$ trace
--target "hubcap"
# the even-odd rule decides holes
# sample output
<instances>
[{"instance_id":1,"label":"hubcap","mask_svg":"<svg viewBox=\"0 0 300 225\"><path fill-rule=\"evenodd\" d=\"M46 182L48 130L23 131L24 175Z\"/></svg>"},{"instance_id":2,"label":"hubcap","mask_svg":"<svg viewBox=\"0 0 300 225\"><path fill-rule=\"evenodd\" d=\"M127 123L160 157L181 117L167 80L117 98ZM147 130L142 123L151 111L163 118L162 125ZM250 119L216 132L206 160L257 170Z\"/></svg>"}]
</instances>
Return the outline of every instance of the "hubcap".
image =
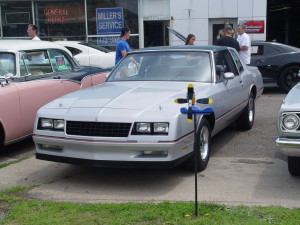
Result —
<instances>
[{"instance_id":1,"label":"hubcap","mask_svg":"<svg viewBox=\"0 0 300 225\"><path fill-rule=\"evenodd\" d=\"M294 68L292 69L291 67L291 69L287 71L286 76L286 84L290 87L292 88L294 86L300 81L299 70L299 68Z\"/></svg>"},{"instance_id":2,"label":"hubcap","mask_svg":"<svg viewBox=\"0 0 300 225\"><path fill-rule=\"evenodd\" d=\"M207 157L209 149L209 131L207 127L205 126L204 126L201 131L200 136L200 155L202 160L205 160Z\"/></svg>"}]
</instances>

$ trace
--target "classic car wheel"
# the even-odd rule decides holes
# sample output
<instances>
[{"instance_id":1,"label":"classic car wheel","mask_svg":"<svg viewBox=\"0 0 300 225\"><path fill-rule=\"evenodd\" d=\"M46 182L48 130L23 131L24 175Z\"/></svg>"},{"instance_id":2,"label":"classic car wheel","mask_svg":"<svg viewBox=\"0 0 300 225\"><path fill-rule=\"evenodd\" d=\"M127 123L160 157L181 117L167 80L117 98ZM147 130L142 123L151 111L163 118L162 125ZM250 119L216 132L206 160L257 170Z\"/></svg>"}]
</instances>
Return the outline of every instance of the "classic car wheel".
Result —
<instances>
[{"instance_id":1,"label":"classic car wheel","mask_svg":"<svg viewBox=\"0 0 300 225\"><path fill-rule=\"evenodd\" d=\"M299 176L300 174L300 157L293 157L289 156L288 159L288 169L291 175Z\"/></svg>"},{"instance_id":2,"label":"classic car wheel","mask_svg":"<svg viewBox=\"0 0 300 225\"><path fill-rule=\"evenodd\" d=\"M243 130L250 130L252 127L254 123L255 111L255 102L254 97L251 91L249 98L248 103L246 107L243 111L239 118L236 121L237 127Z\"/></svg>"},{"instance_id":3,"label":"classic car wheel","mask_svg":"<svg viewBox=\"0 0 300 225\"><path fill-rule=\"evenodd\" d=\"M198 143L196 147L198 151L198 156L199 156L197 164L197 171L201 171L204 170L207 166L209 159L210 155L211 139L211 132L209 123L207 119L203 118L200 123L199 129L197 133L199 139ZM185 167L192 170L195 170L195 163L194 154L192 157L187 160L184 164Z\"/></svg>"},{"instance_id":4,"label":"classic car wheel","mask_svg":"<svg viewBox=\"0 0 300 225\"><path fill-rule=\"evenodd\" d=\"M279 79L279 87L284 91L287 93L288 91L300 81L299 70L300 72L300 66L292 66L287 68L280 74Z\"/></svg>"}]
</instances>

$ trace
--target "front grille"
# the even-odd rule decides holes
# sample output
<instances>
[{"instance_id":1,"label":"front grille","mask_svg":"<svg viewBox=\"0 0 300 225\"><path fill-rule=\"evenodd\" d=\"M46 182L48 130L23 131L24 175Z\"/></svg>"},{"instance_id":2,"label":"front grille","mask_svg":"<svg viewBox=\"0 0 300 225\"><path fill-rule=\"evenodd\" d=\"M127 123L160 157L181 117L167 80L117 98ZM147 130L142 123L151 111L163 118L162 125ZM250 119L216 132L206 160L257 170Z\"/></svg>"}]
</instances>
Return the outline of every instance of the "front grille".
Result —
<instances>
[{"instance_id":1,"label":"front grille","mask_svg":"<svg viewBox=\"0 0 300 225\"><path fill-rule=\"evenodd\" d=\"M71 121L67 121L66 126L66 133L69 135L89 136L92 137L126 137L128 136L131 125L131 123L122 123L100 122L93 122Z\"/></svg>"}]
</instances>

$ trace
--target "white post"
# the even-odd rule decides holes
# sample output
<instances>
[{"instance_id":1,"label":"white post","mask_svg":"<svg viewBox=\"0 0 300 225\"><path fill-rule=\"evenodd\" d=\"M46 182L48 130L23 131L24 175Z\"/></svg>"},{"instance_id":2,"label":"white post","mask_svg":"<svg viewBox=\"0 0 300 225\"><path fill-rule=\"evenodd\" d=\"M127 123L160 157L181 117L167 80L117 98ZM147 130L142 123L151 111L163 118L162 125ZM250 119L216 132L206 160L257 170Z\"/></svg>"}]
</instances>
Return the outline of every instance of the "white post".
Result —
<instances>
[{"instance_id":1,"label":"white post","mask_svg":"<svg viewBox=\"0 0 300 225\"><path fill-rule=\"evenodd\" d=\"M143 18L143 0L139 0L138 3L138 16L139 32L139 48L144 48L144 26L143 21L144 23Z\"/></svg>"}]
</instances>

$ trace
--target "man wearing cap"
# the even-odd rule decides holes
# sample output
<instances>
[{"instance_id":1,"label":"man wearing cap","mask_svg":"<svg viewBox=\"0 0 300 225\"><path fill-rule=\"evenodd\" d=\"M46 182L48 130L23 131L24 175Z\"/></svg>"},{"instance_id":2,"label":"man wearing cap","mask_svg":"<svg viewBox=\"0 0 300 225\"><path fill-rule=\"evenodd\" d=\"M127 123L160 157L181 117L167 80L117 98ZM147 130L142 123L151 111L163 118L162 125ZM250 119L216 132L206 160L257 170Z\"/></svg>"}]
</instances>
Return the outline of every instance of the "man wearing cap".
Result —
<instances>
[{"instance_id":1,"label":"man wearing cap","mask_svg":"<svg viewBox=\"0 0 300 225\"><path fill-rule=\"evenodd\" d=\"M233 30L231 26L229 25L225 25L223 29L224 36L218 39L217 41L217 45L220 46L225 46L235 48L239 53L240 49L240 46L237 40L232 37Z\"/></svg>"},{"instance_id":2,"label":"man wearing cap","mask_svg":"<svg viewBox=\"0 0 300 225\"><path fill-rule=\"evenodd\" d=\"M251 41L249 35L245 33L245 26L243 25L238 25L238 26L237 30L239 35L238 36L237 41L239 42L240 48L240 55L242 59L245 63L246 64L250 64L251 50Z\"/></svg>"}]
</instances>

